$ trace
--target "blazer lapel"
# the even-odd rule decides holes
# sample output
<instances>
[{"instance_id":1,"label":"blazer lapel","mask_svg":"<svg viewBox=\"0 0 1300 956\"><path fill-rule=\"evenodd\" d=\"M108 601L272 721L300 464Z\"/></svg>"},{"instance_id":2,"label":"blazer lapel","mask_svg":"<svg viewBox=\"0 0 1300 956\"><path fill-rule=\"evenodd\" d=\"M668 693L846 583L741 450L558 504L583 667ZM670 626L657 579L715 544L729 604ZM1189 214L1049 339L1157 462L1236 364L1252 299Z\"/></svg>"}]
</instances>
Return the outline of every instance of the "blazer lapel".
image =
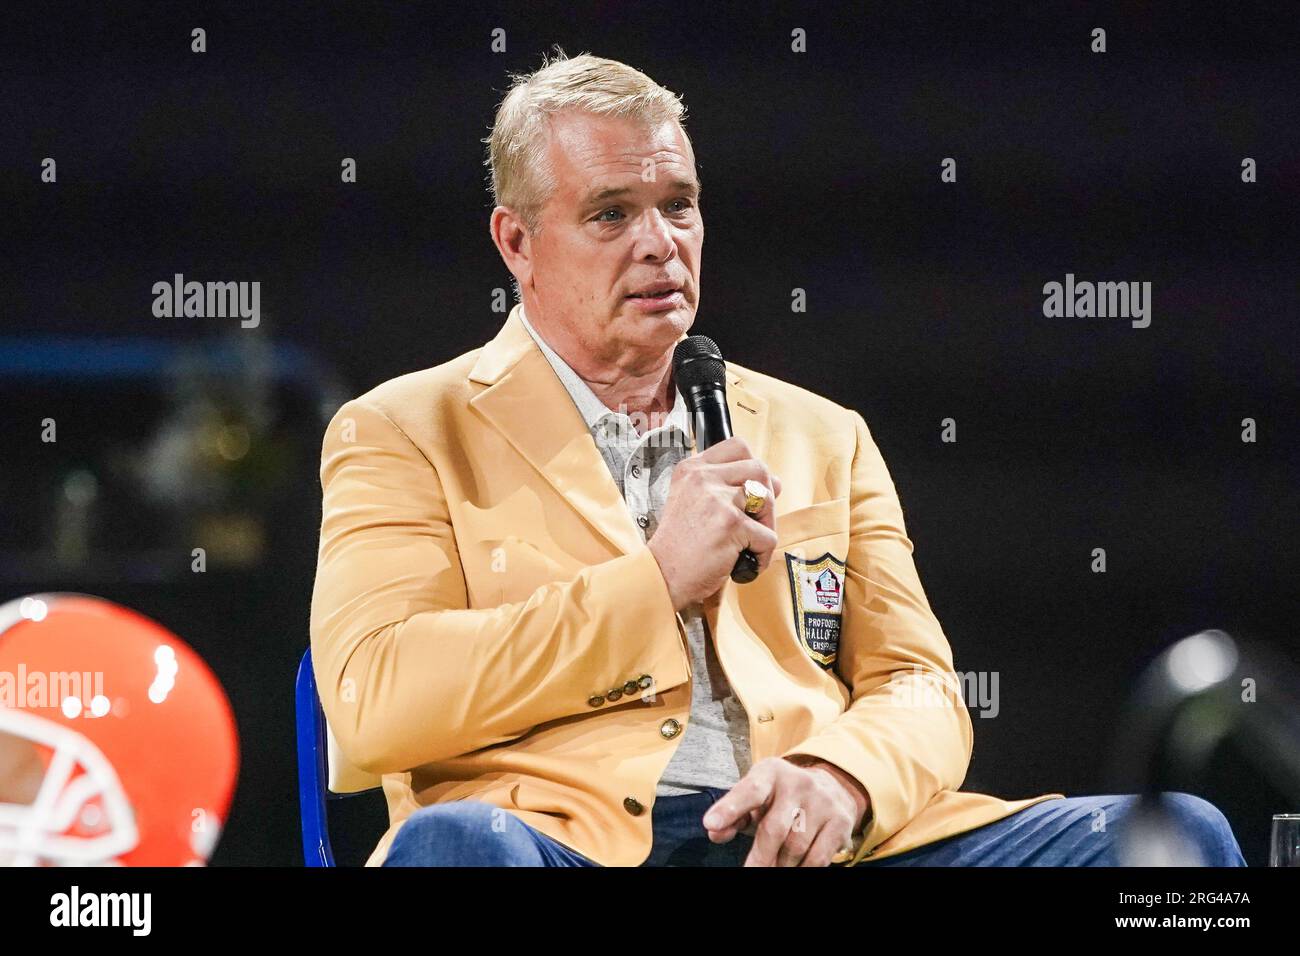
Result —
<instances>
[{"instance_id":1,"label":"blazer lapel","mask_svg":"<svg viewBox=\"0 0 1300 956\"><path fill-rule=\"evenodd\" d=\"M518 318L519 305L514 306L497 336L483 348L469 378L489 386L470 400L470 406L496 427L523 457L614 547L627 554L642 546L641 536L585 423L564 386Z\"/></svg>"},{"instance_id":2,"label":"blazer lapel","mask_svg":"<svg viewBox=\"0 0 1300 956\"><path fill-rule=\"evenodd\" d=\"M643 546L641 535L585 423L564 386L519 319L519 305L514 306L497 336L483 347L468 378L489 386L471 399L470 406L496 427L520 454L614 547L627 554ZM744 438L756 456L763 459L767 446L767 401L746 387L742 376L728 368L728 402L734 434Z\"/></svg>"}]
</instances>

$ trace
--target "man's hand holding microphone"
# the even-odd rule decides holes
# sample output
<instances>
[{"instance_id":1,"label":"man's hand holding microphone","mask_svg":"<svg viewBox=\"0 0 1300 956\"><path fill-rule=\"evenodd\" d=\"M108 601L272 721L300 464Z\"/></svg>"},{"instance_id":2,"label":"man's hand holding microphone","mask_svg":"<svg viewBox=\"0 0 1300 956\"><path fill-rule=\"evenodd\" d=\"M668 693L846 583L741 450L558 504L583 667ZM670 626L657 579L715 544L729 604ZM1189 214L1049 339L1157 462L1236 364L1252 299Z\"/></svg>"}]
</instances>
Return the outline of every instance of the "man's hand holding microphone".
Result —
<instances>
[{"instance_id":1,"label":"man's hand holding microphone","mask_svg":"<svg viewBox=\"0 0 1300 956\"><path fill-rule=\"evenodd\" d=\"M739 584L753 581L769 563L776 541L773 506L781 484L756 457L744 440L733 435L726 393L726 367L716 343L705 335L693 335L677 342L672 358L674 383L689 409L697 454L677 464L673 471L665 514L651 546L677 610L715 595L728 576ZM731 563L723 567L729 554Z\"/></svg>"},{"instance_id":2,"label":"man's hand holding microphone","mask_svg":"<svg viewBox=\"0 0 1300 956\"><path fill-rule=\"evenodd\" d=\"M675 611L708 599L719 591L731 574L741 550L749 549L759 561L759 573L769 565L777 541L774 513L776 497L780 495L780 481L753 454L743 438L731 437L679 462L673 470L669 493L659 525L648 543L665 579ZM767 494L755 513L746 513L746 481L757 482Z\"/></svg>"}]
</instances>

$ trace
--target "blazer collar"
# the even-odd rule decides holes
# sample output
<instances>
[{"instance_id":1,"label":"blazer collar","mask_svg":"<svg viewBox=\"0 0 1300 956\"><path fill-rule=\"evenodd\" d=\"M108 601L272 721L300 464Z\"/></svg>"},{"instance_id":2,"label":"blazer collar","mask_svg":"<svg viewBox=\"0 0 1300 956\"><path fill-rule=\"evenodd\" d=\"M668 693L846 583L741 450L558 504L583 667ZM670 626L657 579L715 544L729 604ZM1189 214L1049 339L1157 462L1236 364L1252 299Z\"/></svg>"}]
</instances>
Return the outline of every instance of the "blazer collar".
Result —
<instances>
[{"instance_id":1,"label":"blazer collar","mask_svg":"<svg viewBox=\"0 0 1300 956\"><path fill-rule=\"evenodd\" d=\"M644 546L644 541L585 422L554 369L519 319L520 306L515 304L497 335L481 349L468 378L487 387L470 399L470 406L501 432L510 443L605 539L626 555ZM734 433L745 439L757 458L764 459L767 446L768 401L746 386L742 374L727 366L727 398Z\"/></svg>"}]
</instances>

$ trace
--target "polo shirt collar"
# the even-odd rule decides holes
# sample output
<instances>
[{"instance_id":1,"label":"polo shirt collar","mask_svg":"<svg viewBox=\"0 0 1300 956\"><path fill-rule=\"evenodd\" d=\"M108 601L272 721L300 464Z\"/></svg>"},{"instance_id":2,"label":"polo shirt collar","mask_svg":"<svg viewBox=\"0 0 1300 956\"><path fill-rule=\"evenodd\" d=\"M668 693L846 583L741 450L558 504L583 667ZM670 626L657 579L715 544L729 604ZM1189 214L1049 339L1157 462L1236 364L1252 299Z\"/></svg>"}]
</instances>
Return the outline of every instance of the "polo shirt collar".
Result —
<instances>
[{"instance_id":1,"label":"polo shirt collar","mask_svg":"<svg viewBox=\"0 0 1300 956\"><path fill-rule=\"evenodd\" d=\"M610 418L617 431L627 431L627 438L631 438L631 420L629 416L608 408L594 393L584 380L550 346L531 325L521 303L520 308L520 318L524 327L537 344L573 399L589 430L596 432L606 418ZM681 444L692 448L690 419L683 396L674 384L674 404L669 414L660 427L643 433L640 438L665 430L675 430L681 432Z\"/></svg>"}]
</instances>

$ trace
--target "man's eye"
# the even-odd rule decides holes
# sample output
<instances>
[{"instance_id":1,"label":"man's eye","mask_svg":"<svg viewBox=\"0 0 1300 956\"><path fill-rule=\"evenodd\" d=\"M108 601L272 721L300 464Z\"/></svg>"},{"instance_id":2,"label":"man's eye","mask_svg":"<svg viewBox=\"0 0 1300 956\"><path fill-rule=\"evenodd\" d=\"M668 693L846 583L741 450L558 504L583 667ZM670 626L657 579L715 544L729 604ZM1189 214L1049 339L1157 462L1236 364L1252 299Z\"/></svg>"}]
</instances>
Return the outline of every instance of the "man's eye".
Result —
<instances>
[{"instance_id":1,"label":"man's eye","mask_svg":"<svg viewBox=\"0 0 1300 956\"><path fill-rule=\"evenodd\" d=\"M619 219L604 218L612 213L621 219L623 214L617 207L612 207L600 213L592 220L598 222L611 223L619 221ZM675 199L668 204L670 209L674 206L680 204L682 208L676 212L685 212L691 208L692 202L688 199Z\"/></svg>"}]
</instances>

